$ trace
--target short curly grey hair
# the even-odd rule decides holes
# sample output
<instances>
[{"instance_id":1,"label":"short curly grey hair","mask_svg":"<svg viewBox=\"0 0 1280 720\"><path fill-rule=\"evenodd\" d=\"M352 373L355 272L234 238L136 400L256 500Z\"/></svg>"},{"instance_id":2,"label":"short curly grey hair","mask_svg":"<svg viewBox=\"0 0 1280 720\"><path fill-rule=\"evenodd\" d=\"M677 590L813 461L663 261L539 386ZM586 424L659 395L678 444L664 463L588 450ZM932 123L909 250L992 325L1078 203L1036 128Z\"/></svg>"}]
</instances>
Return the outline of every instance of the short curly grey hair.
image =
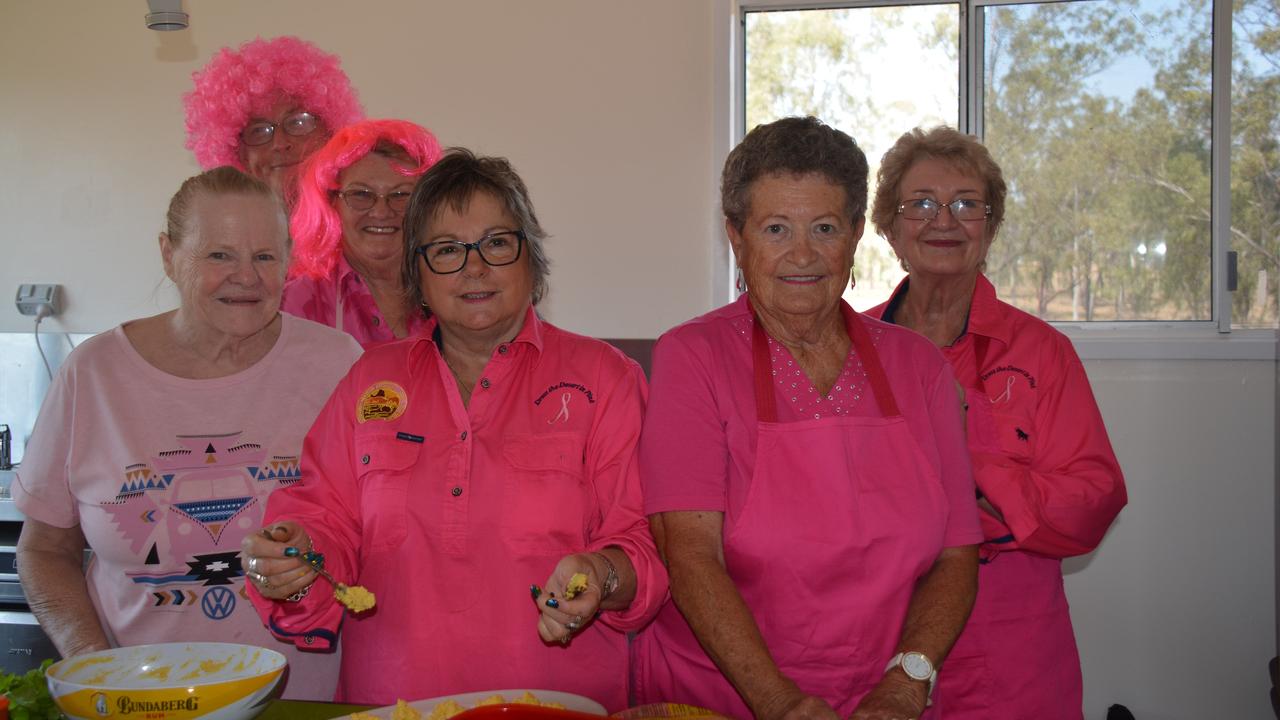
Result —
<instances>
[{"instance_id":1,"label":"short curly grey hair","mask_svg":"<svg viewBox=\"0 0 1280 720\"><path fill-rule=\"evenodd\" d=\"M850 136L810 116L785 118L755 127L728 156L722 173L721 190L723 212L734 228L741 232L750 212L750 190L753 183L762 177L784 173L795 175L821 174L833 183L845 189L850 219L855 222L866 213L869 169L865 154Z\"/></svg>"}]
</instances>

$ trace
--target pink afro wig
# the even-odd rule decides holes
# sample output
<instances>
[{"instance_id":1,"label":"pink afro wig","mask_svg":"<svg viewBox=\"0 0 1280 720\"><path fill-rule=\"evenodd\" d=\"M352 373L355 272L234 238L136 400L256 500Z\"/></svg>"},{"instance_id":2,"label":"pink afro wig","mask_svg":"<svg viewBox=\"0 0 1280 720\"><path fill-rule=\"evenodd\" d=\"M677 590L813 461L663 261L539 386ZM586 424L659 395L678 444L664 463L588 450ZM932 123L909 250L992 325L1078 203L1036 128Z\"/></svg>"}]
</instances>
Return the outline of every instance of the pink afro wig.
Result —
<instances>
[{"instance_id":1,"label":"pink afro wig","mask_svg":"<svg viewBox=\"0 0 1280 720\"><path fill-rule=\"evenodd\" d=\"M202 70L193 73L194 89L183 97L186 116L187 147L193 151L199 164L205 169L228 164L244 171L238 154L239 134L253 117L265 115L282 96L295 99L301 108L318 116L331 131L363 118L363 110L337 56L323 52L313 44L295 37L284 36L268 40L259 38L245 43L237 50L222 48Z\"/></svg>"},{"instance_id":2,"label":"pink afro wig","mask_svg":"<svg viewBox=\"0 0 1280 720\"><path fill-rule=\"evenodd\" d=\"M417 177L426 172L442 155L440 144L432 133L413 123L401 120L365 120L343 128L305 162L298 180L298 200L290 221L290 229L294 242L293 260L289 272L291 276L329 277L334 271L341 251L342 227L333 194L339 187L339 174L381 146L393 145L403 151L415 163L409 167L392 157L392 167L407 177Z\"/></svg>"}]
</instances>

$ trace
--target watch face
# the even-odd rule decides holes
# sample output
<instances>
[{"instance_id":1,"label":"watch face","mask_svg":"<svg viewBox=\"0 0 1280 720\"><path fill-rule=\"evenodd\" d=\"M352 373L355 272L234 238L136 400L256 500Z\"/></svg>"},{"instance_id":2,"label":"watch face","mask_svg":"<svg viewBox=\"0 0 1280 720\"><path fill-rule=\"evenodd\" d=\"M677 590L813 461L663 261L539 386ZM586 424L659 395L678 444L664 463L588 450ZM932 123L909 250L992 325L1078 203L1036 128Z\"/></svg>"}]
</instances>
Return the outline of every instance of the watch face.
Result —
<instances>
[{"instance_id":1,"label":"watch face","mask_svg":"<svg viewBox=\"0 0 1280 720\"><path fill-rule=\"evenodd\" d=\"M904 655L901 664L904 671L912 678L918 680L928 680L933 671L932 665L928 658L922 654L917 652L911 652Z\"/></svg>"}]
</instances>

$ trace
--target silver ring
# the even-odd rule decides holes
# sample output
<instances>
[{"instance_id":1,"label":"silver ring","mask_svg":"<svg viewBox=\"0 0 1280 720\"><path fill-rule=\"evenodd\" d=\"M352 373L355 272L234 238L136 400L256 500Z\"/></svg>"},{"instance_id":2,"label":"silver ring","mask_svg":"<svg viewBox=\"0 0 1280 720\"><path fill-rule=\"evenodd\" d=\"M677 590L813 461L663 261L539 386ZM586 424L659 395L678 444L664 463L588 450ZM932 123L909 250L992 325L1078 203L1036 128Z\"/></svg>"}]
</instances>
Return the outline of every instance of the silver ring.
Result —
<instances>
[{"instance_id":1,"label":"silver ring","mask_svg":"<svg viewBox=\"0 0 1280 720\"><path fill-rule=\"evenodd\" d=\"M257 557L250 557L247 561L247 567L250 572L257 571Z\"/></svg>"},{"instance_id":2,"label":"silver ring","mask_svg":"<svg viewBox=\"0 0 1280 720\"><path fill-rule=\"evenodd\" d=\"M574 621L570 621L565 623L565 627L571 631L576 631L579 627L579 623Z\"/></svg>"},{"instance_id":3,"label":"silver ring","mask_svg":"<svg viewBox=\"0 0 1280 720\"><path fill-rule=\"evenodd\" d=\"M254 572L250 572L249 574L252 579L258 583L264 588L270 588L271 586L264 575Z\"/></svg>"}]
</instances>

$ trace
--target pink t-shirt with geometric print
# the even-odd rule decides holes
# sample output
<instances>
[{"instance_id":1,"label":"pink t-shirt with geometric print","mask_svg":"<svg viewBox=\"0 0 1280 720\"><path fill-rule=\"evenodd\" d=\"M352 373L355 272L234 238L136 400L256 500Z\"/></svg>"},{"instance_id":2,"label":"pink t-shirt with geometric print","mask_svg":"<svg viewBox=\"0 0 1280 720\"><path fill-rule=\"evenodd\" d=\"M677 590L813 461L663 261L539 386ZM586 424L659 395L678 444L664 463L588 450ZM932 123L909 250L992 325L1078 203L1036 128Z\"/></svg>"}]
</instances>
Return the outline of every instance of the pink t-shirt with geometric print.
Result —
<instances>
[{"instance_id":1,"label":"pink t-shirt with geometric print","mask_svg":"<svg viewBox=\"0 0 1280 720\"><path fill-rule=\"evenodd\" d=\"M85 341L67 359L49 390L11 492L19 509L29 517L61 528L80 526L94 554L86 575L89 593L111 642L121 646L167 641L217 641L255 644L285 652L292 667L286 694L293 698L332 699L339 659L333 654L306 653L271 637L245 596L240 550L242 537L260 528L269 493L301 479L298 463L303 437L336 384L361 352L349 335L285 314L279 339L264 358L246 370L227 377L199 380L179 378L156 369L140 356L119 327Z\"/></svg>"}]
</instances>

